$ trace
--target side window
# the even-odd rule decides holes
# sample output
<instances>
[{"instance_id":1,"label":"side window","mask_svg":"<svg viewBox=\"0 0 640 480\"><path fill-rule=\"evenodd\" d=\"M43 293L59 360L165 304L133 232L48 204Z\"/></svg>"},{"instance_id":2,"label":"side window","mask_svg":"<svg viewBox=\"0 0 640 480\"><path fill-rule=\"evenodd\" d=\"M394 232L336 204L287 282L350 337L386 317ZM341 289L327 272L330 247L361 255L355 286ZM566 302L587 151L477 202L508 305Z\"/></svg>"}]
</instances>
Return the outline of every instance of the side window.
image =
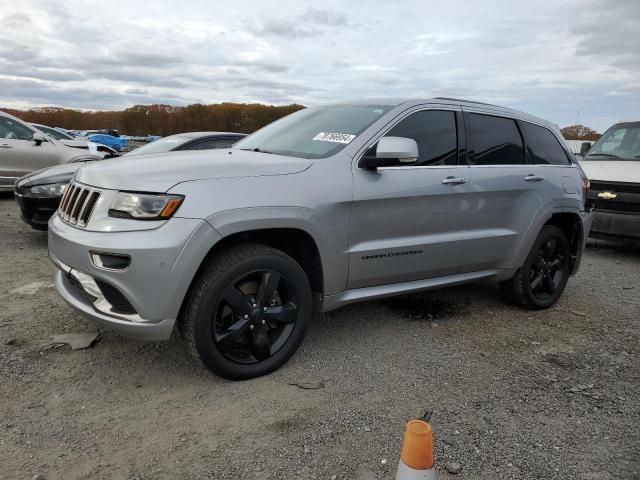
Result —
<instances>
[{"instance_id":1,"label":"side window","mask_svg":"<svg viewBox=\"0 0 640 480\"><path fill-rule=\"evenodd\" d=\"M0 116L0 138L19 140L32 140L33 135L33 131L27 127L13 120L13 119L2 116Z\"/></svg>"},{"instance_id":2,"label":"side window","mask_svg":"<svg viewBox=\"0 0 640 480\"><path fill-rule=\"evenodd\" d=\"M555 136L550 131L543 127L526 122L521 122L521 126L526 140L527 146L529 150L531 162L535 164L543 164L566 165L570 163L568 158L564 150Z\"/></svg>"},{"instance_id":3,"label":"side window","mask_svg":"<svg viewBox=\"0 0 640 480\"><path fill-rule=\"evenodd\" d=\"M418 146L419 158L417 163L412 165L428 166L433 165L457 165L457 137L455 112L447 111L428 110L414 113L393 127L385 136L405 137L414 139Z\"/></svg>"},{"instance_id":4,"label":"side window","mask_svg":"<svg viewBox=\"0 0 640 480\"><path fill-rule=\"evenodd\" d=\"M229 139L218 139L216 140L204 140L195 144L191 145L187 150L198 150L221 149L228 148L235 143L235 140Z\"/></svg>"},{"instance_id":5,"label":"side window","mask_svg":"<svg viewBox=\"0 0 640 480\"><path fill-rule=\"evenodd\" d=\"M471 164L480 165L500 165L525 164L523 141L516 123L513 119L480 114L465 114L465 124L469 137L469 151Z\"/></svg>"}]
</instances>

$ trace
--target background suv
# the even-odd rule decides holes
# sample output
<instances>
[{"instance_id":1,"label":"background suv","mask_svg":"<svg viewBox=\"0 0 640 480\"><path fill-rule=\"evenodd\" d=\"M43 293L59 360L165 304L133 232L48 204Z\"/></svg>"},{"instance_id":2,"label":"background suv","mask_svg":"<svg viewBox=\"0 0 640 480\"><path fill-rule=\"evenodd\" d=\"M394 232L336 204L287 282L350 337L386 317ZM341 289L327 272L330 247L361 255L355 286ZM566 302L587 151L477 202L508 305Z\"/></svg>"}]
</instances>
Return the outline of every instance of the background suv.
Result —
<instances>
[{"instance_id":1,"label":"background suv","mask_svg":"<svg viewBox=\"0 0 640 480\"><path fill-rule=\"evenodd\" d=\"M172 154L130 162L120 158L80 168L49 225L49 251L57 267L55 286L67 302L101 324L142 339L166 340L176 324L192 353L214 372L231 379L251 378L277 369L293 355L305 334L314 310L328 311L352 302L487 279L499 281L508 300L530 309L548 308L559 299L570 275L578 266L591 219L584 206L587 184L555 125L523 113L485 104L448 99L355 102L304 109L264 127L227 150L195 153L181 159Z\"/></svg>"},{"instance_id":2,"label":"background suv","mask_svg":"<svg viewBox=\"0 0 640 480\"><path fill-rule=\"evenodd\" d=\"M88 143L73 141L68 145L61 141L55 140L28 124L0 110L0 191L12 191L17 179L32 171L59 164L84 159L100 159L105 153L90 153Z\"/></svg>"}]
</instances>

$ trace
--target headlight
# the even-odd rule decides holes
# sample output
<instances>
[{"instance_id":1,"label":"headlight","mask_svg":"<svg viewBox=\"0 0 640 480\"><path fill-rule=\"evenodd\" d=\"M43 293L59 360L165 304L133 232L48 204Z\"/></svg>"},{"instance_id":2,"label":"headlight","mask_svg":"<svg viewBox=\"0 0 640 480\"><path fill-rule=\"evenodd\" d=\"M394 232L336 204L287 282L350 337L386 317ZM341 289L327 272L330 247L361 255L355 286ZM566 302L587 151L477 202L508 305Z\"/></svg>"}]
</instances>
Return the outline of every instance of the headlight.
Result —
<instances>
[{"instance_id":1,"label":"headlight","mask_svg":"<svg viewBox=\"0 0 640 480\"><path fill-rule=\"evenodd\" d=\"M117 218L125 218L145 220L162 220L171 218L183 201L184 197L179 195L149 194L123 192L119 192L113 202L109 210L109 216Z\"/></svg>"},{"instance_id":2,"label":"headlight","mask_svg":"<svg viewBox=\"0 0 640 480\"><path fill-rule=\"evenodd\" d=\"M51 184L38 185L30 187L30 193L35 196L42 197L61 197L67 184L63 183L53 183Z\"/></svg>"}]
</instances>

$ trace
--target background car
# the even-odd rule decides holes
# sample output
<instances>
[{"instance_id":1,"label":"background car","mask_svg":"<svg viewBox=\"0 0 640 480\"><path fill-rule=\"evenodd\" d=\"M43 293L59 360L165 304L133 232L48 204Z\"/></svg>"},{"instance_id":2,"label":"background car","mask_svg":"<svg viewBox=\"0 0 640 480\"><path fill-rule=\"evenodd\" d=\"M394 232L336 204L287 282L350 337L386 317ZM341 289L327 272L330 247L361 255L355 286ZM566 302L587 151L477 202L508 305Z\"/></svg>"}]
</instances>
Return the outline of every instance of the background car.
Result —
<instances>
[{"instance_id":1,"label":"background car","mask_svg":"<svg viewBox=\"0 0 640 480\"><path fill-rule=\"evenodd\" d=\"M39 230L46 230L49 219L58 207L65 187L71 180L78 169L86 163L81 161L52 167L33 172L18 180L15 187L15 198L20 208L23 220L33 228ZM227 148L246 135L239 133L213 132L191 132L167 137L139 148L124 155L126 157L181 150L201 150Z\"/></svg>"},{"instance_id":2,"label":"background car","mask_svg":"<svg viewBox=\"0 0 640 480\"><path fill-rule=\"evenodd\" d=\"M585 146L586 153L580 163L590 180L591 188L588 199L594 207L594 218L590 236L594 238L617 241L624 240L640 242L640 119L618 123L609 128L592 147Z\"/></svg>"},{"instance_id":3,"label":"background car","mask_svg":"<svg viewBox=\"0 0 640 480\"><path fill-rule=\"evenodd\" d=\"M128 147L128 142L126 138L120 137L116 137L111 135L98 133L89 135L86 138L92 142L108 146L118 151L122 151Z\"/></svg>"},{"instance_id":4,"label":"background car","mask_svg":"<svg viewBox=\"0 0 640 480\"><path fill-rule=\"evenodd\" d=\"M89 149L89 145L72 140L57 140L46 135L32 126L11 115L0 111L0 191L12 191L17 179L32 171L55 165L78 160L102 158L103 154L97 151L92 153Z\"/></svg>"},{"instance_id":5,"label":"background car","mask_svg":"<svg viewBox=\"0 0 640 480\"><path fill-rule=\"evenodd\" d=\"M146 145L140 147L127 153L126 156L168 152L182 150L203 150L228 148L238 141L246 136L247 134L227 132L188 132L174 135L158 139Z\"/></svg>"},{"instance_id":6,"label":"background car","mask_svg":"<svg viewBox=\"0 0 640 480\"><path fill-rule=\"evenodd\" d=\"M30 125L43 133L48 137L62 142L68 146L83 148L89 148L90 153L105 157L117 156L118 152L114 149L108 146L93 142L86 138L75 137L69 133L64 132L56 128L54 128L44 125L31 123Z\"/></svg>"}]
</instances>

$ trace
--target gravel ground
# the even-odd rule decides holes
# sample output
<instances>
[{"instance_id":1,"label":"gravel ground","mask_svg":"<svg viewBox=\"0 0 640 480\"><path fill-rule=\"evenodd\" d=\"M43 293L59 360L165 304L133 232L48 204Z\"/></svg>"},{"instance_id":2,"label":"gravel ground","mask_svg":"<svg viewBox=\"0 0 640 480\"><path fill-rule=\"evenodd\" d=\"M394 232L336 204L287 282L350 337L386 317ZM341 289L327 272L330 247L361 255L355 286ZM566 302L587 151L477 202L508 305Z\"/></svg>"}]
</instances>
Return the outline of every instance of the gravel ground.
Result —
<instances>
[{"instance_id":1,"label":"gravel ground","mask_svg":"<svg viewBox=\"0 0 640 480\"><path fill-rule=\"evenodd\" d=\"M0 479L30 479L38 473L49 479L201 479L208 478L277 479L394 479L405 421L431 409L440 479L640 479L640 355L638 326L640 302L640 250L600 244L589 246L581 272L572 280L558 305L548 311L530 312L503 305L495 285L476 285L350 306L316 319L299 353L283 368L270 376L237 384L214 377L187 357L178 337L161 344L139 343L102 330L93 349L47 348L51 334L95 331L94 325L77 314L58 297L51 283L54 268L47 258L46 236L22 224L12 198L4 196L0 205ZM325 380L324 388L306 391L289 383L309 378ZM449 463L460 463L461 471L455 476L445 469Z\"/></svg>"}]
</instances>

